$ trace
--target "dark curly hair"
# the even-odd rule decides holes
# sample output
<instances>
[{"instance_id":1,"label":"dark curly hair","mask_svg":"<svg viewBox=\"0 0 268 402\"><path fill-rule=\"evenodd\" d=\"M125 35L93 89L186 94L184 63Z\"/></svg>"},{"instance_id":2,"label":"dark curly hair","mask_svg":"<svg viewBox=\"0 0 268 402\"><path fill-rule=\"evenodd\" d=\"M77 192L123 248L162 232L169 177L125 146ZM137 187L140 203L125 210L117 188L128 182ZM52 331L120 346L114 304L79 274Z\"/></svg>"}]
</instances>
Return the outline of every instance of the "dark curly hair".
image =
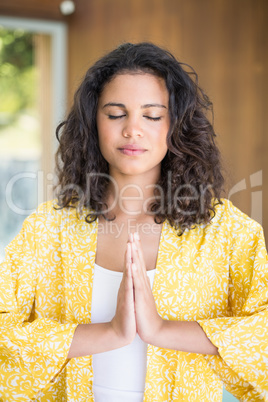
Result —
<instances>
[{"instance_id":1,"label":"dark curly hair","mask_svg":"<svg viewBox=\"0 0 268 402\"><path fill-rule=\"evenodd\" d=\"M74 103L68 117L57 127L56 134L59 144L56 156L56 170L59 182L57 200L59 208L74 207L78 209L84 207L90 208L85 221L92 222L101 214L106 218L104 211L107 206L105 202L109 181L109 166L99 150L96 116L99 97L105 85L118 74L129 72L143 72L153 74L164 79L169 93L170 128L167 137L168 151L161 164L161 176L155 191L155 196L160 186L164 195L164 202L156 196L155 201L149 207L156 223L161 223L166 219L181 235L186 228L190 229L201 223L209 223L215 214L215 206L220 203L224 180L221 170L220 154L214 140L216 136L212 125L207 116L208 111L212 111L212 104L207 96L198 85L197 74L187 65L177 61L171 53L151 43L144 42L136 44L124 43L97 61L87 72L74 97ZM90 177L90 185L86 178Z\"/></svg>"}]
</instances>

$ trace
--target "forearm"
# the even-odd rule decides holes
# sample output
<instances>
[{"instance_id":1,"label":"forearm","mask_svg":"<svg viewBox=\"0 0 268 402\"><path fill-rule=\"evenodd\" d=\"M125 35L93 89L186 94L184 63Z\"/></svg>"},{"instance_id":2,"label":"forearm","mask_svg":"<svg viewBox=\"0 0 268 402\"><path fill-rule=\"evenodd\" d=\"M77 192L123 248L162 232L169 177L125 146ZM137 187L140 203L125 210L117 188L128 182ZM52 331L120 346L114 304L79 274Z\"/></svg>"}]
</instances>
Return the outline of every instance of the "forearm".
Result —
<instances>
[{"instance_id":1,"label":"forearm","mask_svg":"<svg viewBox=\"0 0 268 402\"><path fill-rule=\"evenodd\" d=\"M114 331L110 322L105 323L83 324L78 325L74 333L73 339L69 351L68 358L71 358L84 356L91 355L96 353L100 353L118 348L124 346L123 340L119 338Z\"/></svg>"},{"instance_id":2,"label":"forearm","mask_svg":"<svg viewBox=\"0 0 268 402\"><path fill-rule=\"evenodd\" d=\"M182 351L185 352L203 354L218 355L218 350L216 346L210 341L201 327L197 322L193 321L174 321L162 320L162 324L160 330L155 333L150 340L148 338L148 343L149 343L162 348Z\"/></svg>"}]
</instances>

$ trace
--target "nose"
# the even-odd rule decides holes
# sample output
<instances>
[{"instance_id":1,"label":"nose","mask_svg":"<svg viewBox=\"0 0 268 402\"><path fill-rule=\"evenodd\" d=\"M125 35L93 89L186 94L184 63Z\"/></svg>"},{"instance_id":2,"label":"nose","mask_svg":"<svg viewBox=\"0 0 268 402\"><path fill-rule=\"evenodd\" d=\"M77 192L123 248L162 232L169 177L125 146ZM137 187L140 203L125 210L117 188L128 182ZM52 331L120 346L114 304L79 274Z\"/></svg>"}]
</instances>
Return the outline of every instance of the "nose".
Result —
<instances>
[{"instance_id":1,"label":"nose","mask_svg":"<svg viewBox=\"0 0 268 402\"><path fill-rule=\"evenodd\" d=\"M128 118L124 126L122 131L123 137L127 138L128 137L143 137L143 132L141 127L137 118L133 119Z\"/></svg>"}]
</instances>

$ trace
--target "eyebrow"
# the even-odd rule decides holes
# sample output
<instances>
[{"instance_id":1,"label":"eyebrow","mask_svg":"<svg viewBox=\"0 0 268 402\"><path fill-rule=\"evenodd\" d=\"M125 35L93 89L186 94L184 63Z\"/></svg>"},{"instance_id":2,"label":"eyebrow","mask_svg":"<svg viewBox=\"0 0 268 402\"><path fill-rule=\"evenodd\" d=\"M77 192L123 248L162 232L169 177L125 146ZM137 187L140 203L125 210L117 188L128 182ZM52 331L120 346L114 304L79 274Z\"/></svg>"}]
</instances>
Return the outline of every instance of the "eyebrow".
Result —
<instances>
[{"instance_id":1,"label":"eyebrow","mask_svg":"<svg viewBox=\"0 0 268 402\"><path fill-rule=\"evenodd\" d=\"M167 109L168 108L164 105L159 104L155 103L149 103L151 104L146 104L141 106L142 109L153 107L158 107ZM106 104L102 107L104 108L110 106L114 106L123 108L127 108L126 107L124 104L118 103L110 102Z\"/></svg>"}]
</instances>

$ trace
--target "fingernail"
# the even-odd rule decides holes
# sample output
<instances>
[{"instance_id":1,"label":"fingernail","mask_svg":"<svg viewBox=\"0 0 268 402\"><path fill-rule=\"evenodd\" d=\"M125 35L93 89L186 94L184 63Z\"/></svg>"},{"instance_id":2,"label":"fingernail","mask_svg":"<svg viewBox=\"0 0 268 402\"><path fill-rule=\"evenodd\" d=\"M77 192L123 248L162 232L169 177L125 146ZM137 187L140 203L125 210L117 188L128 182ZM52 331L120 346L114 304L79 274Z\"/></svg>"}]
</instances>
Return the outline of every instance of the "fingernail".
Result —
<instances>
[{"instance_id":1,"label":"fingernail","mask_svg":"<svg viewBox=\"0 0 268 402\"><path fill-rule=\"evenodd\" d=\"M132 263L132 270L135 271L137 270L137 268L135 264L136 263Z\"/></svg>"},{"instance_id":2,"label":"fingernail","mask_svg":"<svg viewBox=\"0 0 268 402\"><path fill-rule=\"evenodd\" d=\"M134 233L134 237L138 242L140 239L138 232L136 232Z\"/></svg>"}]
</instances>

